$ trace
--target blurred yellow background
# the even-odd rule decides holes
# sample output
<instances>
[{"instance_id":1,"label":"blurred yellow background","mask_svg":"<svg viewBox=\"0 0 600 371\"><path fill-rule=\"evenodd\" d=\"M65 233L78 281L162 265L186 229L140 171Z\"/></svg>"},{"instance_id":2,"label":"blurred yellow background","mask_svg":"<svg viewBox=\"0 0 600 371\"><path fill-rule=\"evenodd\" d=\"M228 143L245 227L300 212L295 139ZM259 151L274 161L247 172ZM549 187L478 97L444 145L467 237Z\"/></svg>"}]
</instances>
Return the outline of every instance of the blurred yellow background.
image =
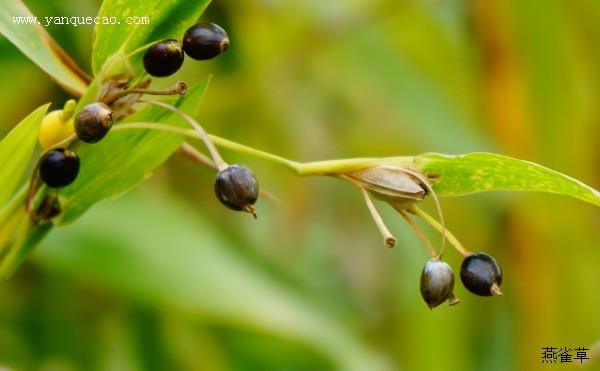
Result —
<instances>
[{"instance_id":1,"label":"blurred yellow background","mask_svg":"<svg viewBox=\"0 0 600 371\"><path fill-rule=\"evenodd\" d=\"M420 242L391 207L378 203L384 218L400 241L394 250L385 249L358 191L346 184L324 178L299 178L274 165L224 151L227 161L244 163L255 170L262 187L280 198L280 204L263 198L258 205L259 220L223 208L213 195L213 173L175 156L137 190L119 199L97 205L74 225L53 231L16 275L0 285L0 365L13 370L356 370L522 370L572 368L569 364L542 365L542 347L589 347L600 339L600 212L593 206L558 196L524 193L488 193L441 200L448 226L469 249L493 254L504 269L503 298L473 297L457 282L458 307L440 306L431 312L419 296L419 274L429 255ZM537 162L600 187L600 0L554 0L332 0L326 1L215 0L201 19L221 24L230 34L230 51L212 62L185 63L181 72L154 85L163 87L182 79L194 84L214 74L198 118L209 132L300 161L345 157L409 155L431 151L455 154L477 151L495 152ZM59 108L68 97L5 39L0 37L0 136L37 106L49 101ZM88 72L92 26L52 26L47 29ZM37 16L95 16L100 2L95 0L25 0ZM445 256L457 273L462 259L452 250ZM600 362L589 362L586 369L600 369ZM440 237L424 225L433 242Z\"/></svg>"}]
</instances>

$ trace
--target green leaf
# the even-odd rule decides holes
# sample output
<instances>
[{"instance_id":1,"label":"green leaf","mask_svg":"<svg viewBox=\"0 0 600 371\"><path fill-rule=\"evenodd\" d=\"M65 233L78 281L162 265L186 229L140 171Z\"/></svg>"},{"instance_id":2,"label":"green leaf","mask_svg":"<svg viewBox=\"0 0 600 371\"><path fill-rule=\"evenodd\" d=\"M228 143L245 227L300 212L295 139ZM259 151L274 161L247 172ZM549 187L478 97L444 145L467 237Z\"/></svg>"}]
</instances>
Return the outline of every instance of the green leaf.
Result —
<instances>
[{"instance_id":1,"label":"green leaf","mask_svg":"<svg viewBox=\"0 0 600 371\"><path fill-rule=\"evenodd\" d=\"M433 184L434 190L440 195L461 195L483 191L502 190L535 191L559 194L569 196L600 206L600 192L594 189L578 180L535 163L495 154L487 153L473 153L455 156L430 153L415 157L413 166L429 175L433 175L437 177Z\"/></svg>"},{"instance_id":2,"label":"green leaf","mask_svg":"<svg viewBox=\"0 0 600 371\"><path fill-rule=\"evenodd\" d=\"M131 0L105 0L100 9L98 17L116 17L120 23L118 24L97 25L95 29L95 37L92 58L92 67L94 74L98 75L105 63L113 56L119 54L126 54L150 42L167 38L181 39L185 30L198 19L211 0L169 0L153 1ZM148 17L150 24L127 24L127 17ZM141 69L141 63L134 64Z\"/></svg>"},{"instance_id":3,"label":"green leaf","mask_svg":"<svg viewBox=\"0 0 600 371\"><path fill-rule=\"evenodd\" d=\"M90 79L87 75L76 63L52 38L40 24L16 24L12 22L15 17L34 17L28 8L19 0L1 0L0 5L0 32L30 59L67 91L77 96L83 94Z\"/></svg>"},{"instance_id":4,"label":"green leaf","mask_svg":"<svg viewBox=\"0 0 600 371\"><path fill-rule=\"evenodd\" d=\"M83 144L76 149L80 157L81 169L77 179L72 185L61 190L61 204L64 211L59 223L68 223L73 221L94 204L100 200L117 197L135 186L144 179L150 176L156 168L164 162L179 147L183 140L181 135L151 130L124 130L110 134L100 142L91 146ZM149 121L166 123L186 128L190 126L178 116L162 109L154 107L148 107L127 118L124 122L139 121ZM194 117L208 85L209 78L189 92L186 96L179 99L174 105Z\"/></svg>"},{"instance_id":5,"label":"green leaf","mask_svg":"<svg viewBox=\"0 0 600 371\"><path fill-rule=\"evenodd\" d=\"M327 310L326 306L295 286L288 286L250 262L225 239L220 236L209 220L202 218L185 205L173 199L158 195L154 192L144 197L131 195L96 207L72 226L55 230L39 252L43 262L54 269L75 275L74 279L93 280L118 293L155 306L175 307L203 320L229 327L255 329L308 345L330 359L337 365L336 369L354 371L372 370L376 371L389 370L382 355L364 343L355 332L349 330L347 324Z\"/></svg>"},{"instance_id":6,"label":"green leaf","mask_svg":"<svg viewBox=\"0 0 600 371\"><path fill-rule=\"evenodd\" d=\"M14 193L27 168L29 163L38 138L39 128L49 106L49 103L36 109L24 119L4 137L0 143L0 210L7 203Z\"/></svg>"}]
</instances>

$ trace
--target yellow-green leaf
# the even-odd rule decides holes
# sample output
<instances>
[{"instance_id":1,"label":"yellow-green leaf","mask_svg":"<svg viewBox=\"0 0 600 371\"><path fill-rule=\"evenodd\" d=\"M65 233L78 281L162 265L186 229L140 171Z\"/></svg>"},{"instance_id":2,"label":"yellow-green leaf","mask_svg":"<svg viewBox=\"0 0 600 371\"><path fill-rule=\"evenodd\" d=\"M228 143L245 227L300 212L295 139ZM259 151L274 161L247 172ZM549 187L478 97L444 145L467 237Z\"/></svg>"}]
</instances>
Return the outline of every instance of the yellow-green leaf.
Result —
<instances>
[{"instance_id":1,"label":"yellow-green leaf","mask_svg":"<svg viewBox=\"0 0 600 371\"><path fill-rule=\"evenodd\" d=\"M89 77L76 63L54 40L39 23L29 24L23 23L34 21L33 15L25 5L19 0L1 0L0 5L0 32L24 54L44 71L63 88L70 93L79 96L83 94L89 82Z\"/></svg>"},{"instance_id":2,"label":"yellow-green leaf","mask_svg":"<svg viewBox=\"0 0 600 371\"><path fill-rule=\"evenodd\" d=\"M537 191L559 194L572 197L600 206L600 192L578 180L535 163L491 153L471 153L463 155L446 155L430 153L414 157L414 166L427 174L437 176L433 187L438 194L452 196L492 190Z\"/></svg>"},{"instance_id":3,"label":"yellow-green leaf","mask_svg":"<svg viewBox=\"0 0 600 371\"><path fill-rule=\"evenodd\" d=\"M0 142L0 210L6 204L13 195L30 162L32 154L36 144L39 131L39 127L50 104L46 104L36 109L24 119L5 136Z\"/></svg>"},{"instance_id":4,"label":"yellow-green leaf","mask_svg":"<svg viewBox=\"0 0 600 371\"><path fill-rule=\"evenodd\" d=\"M132 0L105 0L102 4L98 17L115 17L119 24L100 24L96 26L92 60L92 68L95 75L99 73L106 62L113 56L119 54L126 54L152 41L168 38L181 39L186 28L193 24L202 13L208 4L210 0L168 0L154 1ZM128 24L128 20L132 21L135 19L127 17L147 17L149 24ZM137 68L141 68L141 63L136 63Z\"/></svg>"}]
</instances>

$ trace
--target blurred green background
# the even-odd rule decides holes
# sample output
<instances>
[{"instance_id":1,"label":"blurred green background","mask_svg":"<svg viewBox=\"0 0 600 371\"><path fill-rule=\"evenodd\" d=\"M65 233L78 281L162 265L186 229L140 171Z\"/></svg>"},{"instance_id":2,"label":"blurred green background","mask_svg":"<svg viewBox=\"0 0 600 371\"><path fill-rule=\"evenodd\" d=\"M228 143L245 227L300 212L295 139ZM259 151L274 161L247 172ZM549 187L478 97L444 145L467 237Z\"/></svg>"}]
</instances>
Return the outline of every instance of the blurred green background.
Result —
<instances>
[{"instance_id":1,"label":"blurred green background","mask_svg":"<svg viewBox=\"0 0 600 371\"><path fill-rule=\"evenodd\" d=\"M133 193L98 205L72 226L55 230L11 280L0 284L0 369L17 370L288 370L527 370L571 367L566 364L542 365L541 347L589 347L600 338L600 211L591 205L558 196L523 193L488 193L442 200L448 226L469 249L494 254L504 270L503 298L473 297L458 283L459 306L428 310L418 291L419 274L429 255L420 242L392 209L379 202L382 215L400 241L394 250L385 249L360 195L349 185L323 178L300 178L267 163L224 151L227 160L251 165L265 188L282 200L278 203L263 198L258 205L259 220L224 209L213 196L213 173L175 156ZM166 86L182 78L194 84L214 73L199 119L210 132L301 161L343 157L407 155L431 151L454 153L490 151L535 161L600 188L600 0L445 0L332 0L326 1L216 0L201 19L219 23L229 32L233 45L224 56L207 63L186 62L181 72L156 84ZM0 37L0 135L39 105L51 101L59 108L68 97L5 39ZM92 26L53 26L47 29L88 72ZM99 6L99 0L27 0L36 16L94 16ZM461 259L454 251L447 252L446 258L458 273ZM600 369L600 363L586 362L587 369ZM423 225L434 242L440 238Z\"/></svg>"}]
</instances>

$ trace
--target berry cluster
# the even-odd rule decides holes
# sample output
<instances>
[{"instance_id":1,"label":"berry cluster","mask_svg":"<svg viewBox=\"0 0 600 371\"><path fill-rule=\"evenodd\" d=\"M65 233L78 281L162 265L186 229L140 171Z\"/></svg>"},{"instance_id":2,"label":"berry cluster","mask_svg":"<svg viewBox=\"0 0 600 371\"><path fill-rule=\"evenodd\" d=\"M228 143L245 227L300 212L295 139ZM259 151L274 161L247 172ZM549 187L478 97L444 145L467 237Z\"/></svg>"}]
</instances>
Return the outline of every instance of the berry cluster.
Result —
<instances>
[{"instance_id":1,"label":"berry cluster","mask_svg":"<svg viewBox=\"0 0 600 371\"><path fill-rule=\"evenodd\" d=\"M469 291L477 295L482 296L502 295L500 288L502 281L502 275L501 270L495 259L487 254L480 252L470 254L465 257L461 265L460 277L463 284ZM447 263L440 261L438 257L435 257L426 263L421 275L420 286L421 295L430 309L434 308L448 299L450 305L458 304L459 300L454 296L453 292L455 280L453 270Z\"/></svg>"},{"instance_id":2,"label":"berry cluster","mask_svg":"<svg viewBox=\"0 0 600 371\"><path fill-rule=\"evenodd\" d=\"M147 80L130 89L127 88L128 81L121 85L112 81L113 85L109 85L104 94L100 94L99 101L87 105L74 116L76 102L71 100L66 103L64 109L51 112L45 117L40 130L39 142L46 151L39 160L34 177L39 173L39 178L53 191L41 201L40 205L32 215L34 221L49 219L58 215L60 211L57 195L57 189L68 186L74 182L79 172L80 162L78 155L73 151L66 148L72 141L77 140L90 144L97 143L107 135L113 125L114 117L114 110L123 105L125 95L133 96L135 100L129 103L128 109L134 103L144 103L153 104L169 110L181 116L195 129L210 151L218 171L214 187L216 195L220 202L231 209L255 214L254 206L258 198L259 192L258 181L250 169L241 165L228 165L220 156L199 124L193 119L175 107L163 102L138 100L140 95L183 95L187 93L187 84L181 81L166 90L153 90L145 89L151 81ZM182 41L168 39L157 42L148 47L143 58L143 64L146 72L153 77L163 77L171 75L183 65L184 53L195 60L205 60L213 58L227 50L229 46L228 34L218 25L211 23L199 23L189 28L185 33ZM30 212L37 188L36 182L32 180L30 188L30 198L27 203Z\"/></svg>"},{"instance_id":3,"label":"berry cluster","mask_svg":"<svg viewBox=\"0 0 600 371\"><path fill-rule=\"evenodd\" d=\"M143 59L144 67L147 73L155 77L164 77L169 76L177 72L184 62L184 53L194 60L206 60L214 58L227 50L229 46L229 39L227 33L219 26L213 23L199 23L189 28L185 33L182 41L174 39L168 39L157 42L150 47L145 53Z\"/></svg>"},{"instance_id":4,"label":"berry cluster","mask_svg":"<svg viewBox=\"0 0 600 371\"><path fill-rule=\"evenodd\" d=\"M45 184L51 188L61 188L69 185L74 182L79 172L80 162L78 155L73 151L63 148L55 148L49 150L42 156L38 165L40 177ZM74 131L78 139L86 143L95 143L104 138L112 126L113 122L112 111L107 105L101 102L97 102L85 106L76 116L74 120ZM46 120L42 124L40 132L40 138L48 137L44 133L52 130L48 126L54 122ZM50 148L56 145L56 143L51 143ZM52 113L48 115L52 119Z\"/></svg>"}]
</instances>

